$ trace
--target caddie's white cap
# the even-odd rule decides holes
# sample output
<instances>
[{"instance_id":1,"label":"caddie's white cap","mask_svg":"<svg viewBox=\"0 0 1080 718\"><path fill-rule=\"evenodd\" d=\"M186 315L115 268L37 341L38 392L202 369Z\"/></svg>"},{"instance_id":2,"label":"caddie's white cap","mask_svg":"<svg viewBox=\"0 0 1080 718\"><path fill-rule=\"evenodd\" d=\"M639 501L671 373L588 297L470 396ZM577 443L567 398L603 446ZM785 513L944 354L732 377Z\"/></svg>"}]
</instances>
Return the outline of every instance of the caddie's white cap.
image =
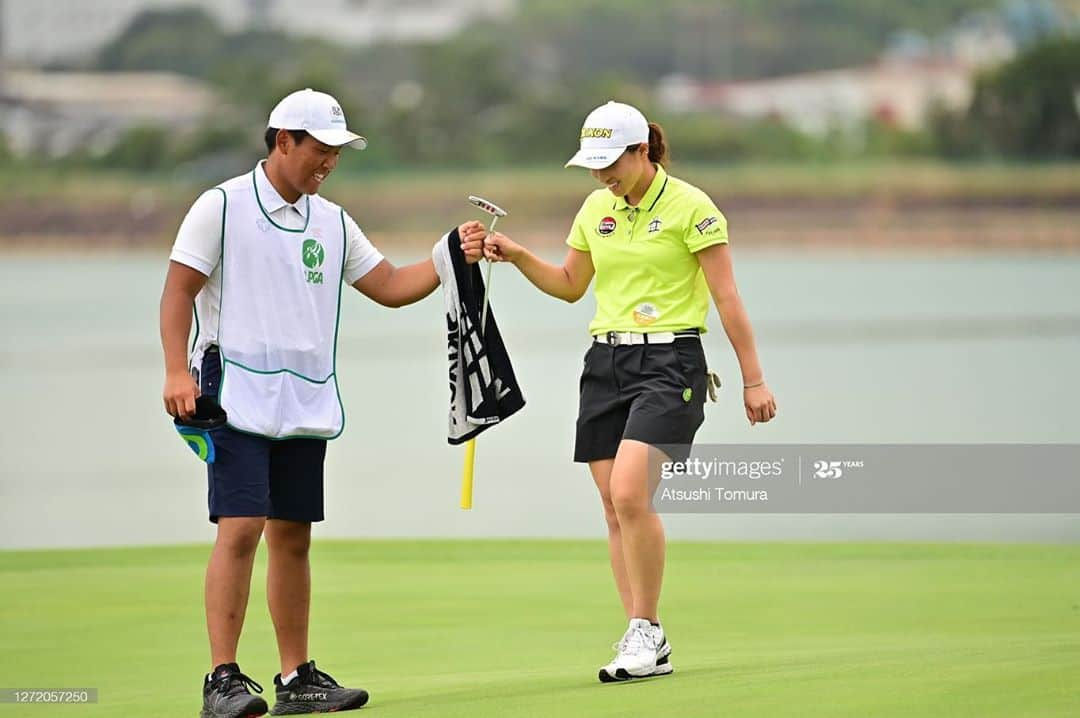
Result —
<instances>
[{"instance_id":1,"label":"caddie's white cap","mask_svg":"<svg viewBox=\"0 0 1080 718\"><path fill-rule=\"evenodd\" d=\"M602 169L614 163L628 146L648 142L649 136L648 122L642 113L631 105L610 101L591 112L586 118L581 131L579 151L565 164L566 168L573 165L593 169Z\"/></svg>"},{"instance_id":2,"label":"caddie's white cap","mask_svg":"<svg viewBox=\"0 0 1080 718\"><path fill-rule=\"evenodd\" d=\"M348 130L344 114L338 101L330 95L307 88L290 94L281 100L270 113L267 127L289 130L303 130L319 141L332 146L347 146L361 150L367 147L367 139Z\"/></svg>"}]
</instances>

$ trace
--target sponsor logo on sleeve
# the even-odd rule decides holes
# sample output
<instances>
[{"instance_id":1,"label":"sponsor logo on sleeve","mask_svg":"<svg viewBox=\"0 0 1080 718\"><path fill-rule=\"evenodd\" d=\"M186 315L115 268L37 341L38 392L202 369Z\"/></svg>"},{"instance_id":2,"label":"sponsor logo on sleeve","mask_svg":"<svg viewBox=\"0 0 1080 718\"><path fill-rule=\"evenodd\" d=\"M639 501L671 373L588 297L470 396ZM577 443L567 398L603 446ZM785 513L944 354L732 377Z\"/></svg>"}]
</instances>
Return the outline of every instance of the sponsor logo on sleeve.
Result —
<instances>
[{"instance_id":1,"label":"sponsor logo on sleeve","mask_svg":"<svg viewBox=\"0 0 1080 718\"><path fill-rule=\"evenodd\" d=\"M704 219L700 222L694 225L700 234L704 235L707 229L717 224L719 220L715 215Z\"/></svg>"}]
</instances>

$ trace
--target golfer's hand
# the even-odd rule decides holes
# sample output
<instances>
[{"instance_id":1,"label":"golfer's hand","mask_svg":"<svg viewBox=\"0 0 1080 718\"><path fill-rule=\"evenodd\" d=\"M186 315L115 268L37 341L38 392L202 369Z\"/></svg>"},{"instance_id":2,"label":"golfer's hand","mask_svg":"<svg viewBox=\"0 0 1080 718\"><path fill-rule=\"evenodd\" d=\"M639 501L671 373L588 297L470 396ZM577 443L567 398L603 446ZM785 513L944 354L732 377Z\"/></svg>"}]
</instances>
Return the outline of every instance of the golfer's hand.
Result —
<instances>
[{"instance_id":1,"label":"golfer's hand","mask_svg":"<svg viewBox=\"0 0 1080 718\"><path fill-rule=\"evenodd\" d=\"M484 246L484 255L488 260L498 262L515 262L523 254L524 250L521 246L511 240L505 235L500 232L496 232L485 239Z\"/></svg>"},{"instance_id":2,"label":"golfer's hand","mask_svg":"<svg viewBox=\"0 0 1080 718\"><path fill-rule=\"evenodd\" d=\"M776 416L777 410L775 399L765 383L759 386L744 389L744 402L746 413L751 425L768 422Z\"/></svg>"},{"instance_id":3,"label":"golfer's hand","mask_svg":"<svg viewBox=\"0 0 1080 718\"><path fill-rule=\"evenodd\" d=\"M195 412L195 400L200 394L199 388L191 374L186 371L168 375L167 374L163 394L164 403L166 412L172 416L188 420Z\"/></svg>"},{"instance_id":4,"label":"golfer's hand","mask_svg":"<svg viewBox=\"0 0 1080 718\"><path fill-rule=\"evenodd\" d=\"M465 223L459 226L458 230L461 241L461 248L465 255L466 262L470 264L478 262L483 257L483 242L487 233L485 228L481 222L473 220Z\"/></svg>"}]
</instances>

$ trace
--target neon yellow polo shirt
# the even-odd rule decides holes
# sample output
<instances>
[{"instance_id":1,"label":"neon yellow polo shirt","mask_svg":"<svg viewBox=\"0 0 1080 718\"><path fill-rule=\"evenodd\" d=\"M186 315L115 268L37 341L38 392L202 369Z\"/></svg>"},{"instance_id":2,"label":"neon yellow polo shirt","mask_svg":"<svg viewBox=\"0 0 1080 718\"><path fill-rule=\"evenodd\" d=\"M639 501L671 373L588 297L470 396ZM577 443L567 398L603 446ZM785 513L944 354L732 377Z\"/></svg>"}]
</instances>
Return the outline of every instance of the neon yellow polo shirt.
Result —
<instances>
[{"instance_id":1,"label":"neon yellow polo shirt","mask_svg":"<svg viewBox=\"0 0 1080 718\"><path fill-rule=\"evenodd\" d=\"M615 197L608 189L598 189L588 196L575 218L566 242L572 248L590 253L595 270L594 293L598 309L588 328L592 335L612 331L654 332L699 328L704 332L710 294L695 253L709 246L728 242L726 219L703 191L684 181L669 175L658 165L656 175L637 208L629 206L624 197Z\"/></svg>"}]
</instances>

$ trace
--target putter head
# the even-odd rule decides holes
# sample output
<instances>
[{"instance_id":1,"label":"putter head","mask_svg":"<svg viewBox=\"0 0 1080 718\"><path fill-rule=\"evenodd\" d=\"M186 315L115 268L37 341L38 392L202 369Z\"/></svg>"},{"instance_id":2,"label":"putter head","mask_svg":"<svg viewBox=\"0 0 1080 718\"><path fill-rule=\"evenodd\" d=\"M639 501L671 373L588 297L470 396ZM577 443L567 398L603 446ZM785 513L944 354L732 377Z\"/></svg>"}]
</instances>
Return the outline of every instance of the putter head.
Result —
<instances>
[{"instance_id":1,"label":"putter head","mask_svg":"<svg viewBox=\"0 0 1080 718\"><path fill-rule=\"evenodd\" d=\"M507 212L496 205L480 197L470 195L468 198L470 203L481 209L487 213L496 217L503 217L507 216Z\"/></svg>"}]
</instances>

